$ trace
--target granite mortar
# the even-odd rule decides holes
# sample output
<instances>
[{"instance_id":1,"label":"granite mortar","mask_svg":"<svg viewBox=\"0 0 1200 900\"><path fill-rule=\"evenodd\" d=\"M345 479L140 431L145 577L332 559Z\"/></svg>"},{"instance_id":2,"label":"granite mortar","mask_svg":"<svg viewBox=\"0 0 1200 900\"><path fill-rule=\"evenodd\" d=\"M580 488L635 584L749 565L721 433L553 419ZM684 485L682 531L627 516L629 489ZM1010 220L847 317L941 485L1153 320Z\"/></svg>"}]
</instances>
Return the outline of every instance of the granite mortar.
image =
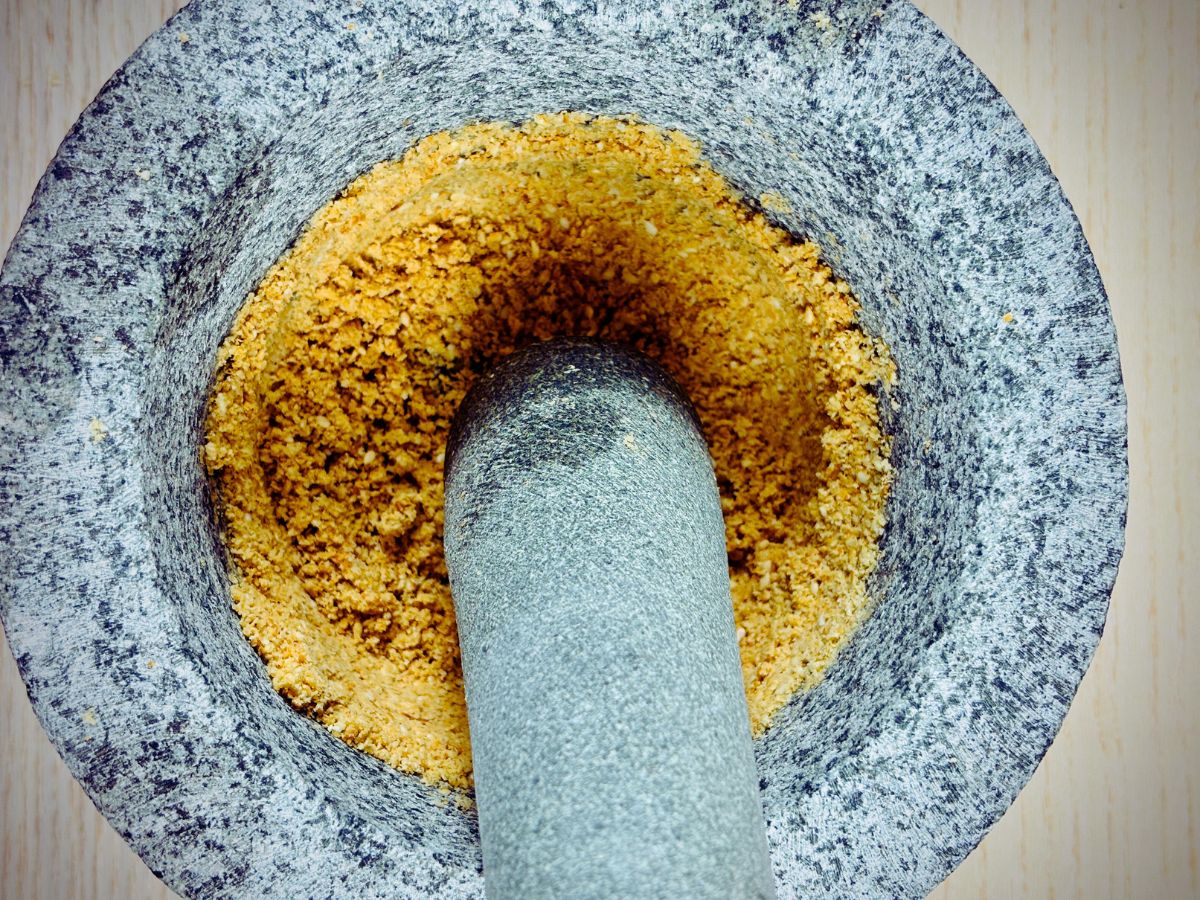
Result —
<instances>
[{"instance_id":1,"label":"granite mortar","mask_svg":"<svg viewBox=\"0 0 1200 900\"><path fill-rule=\"evenodd\" d=\"M818 689L796 698L754 748L779 896L922 896L967 854L1025 784L1057 730L1100 636L1122 547L1128 485L1125 398L1108 302L1079 224L1037 147L993 86L908 2L713 0L647 2L379 0L354 7L300 0L271 3L193 0L122 67L74 127L41 181L0 276L0 539L4 544L0 613L36 712L61 755L105 816L165 882L189 896L481 896L481 860L475 819L428 786L349 749L282 701L237 626L197 448L216 350L243 299L309 218L353 177L433 131L564 108L638 116L699 138L711 162L750 197L779 194L771 219L818 242L861 301L863 327L888 341L899 370L898 409L887 408L896 477L874 590L880 604Z\"/></svg>"}]
</instances>

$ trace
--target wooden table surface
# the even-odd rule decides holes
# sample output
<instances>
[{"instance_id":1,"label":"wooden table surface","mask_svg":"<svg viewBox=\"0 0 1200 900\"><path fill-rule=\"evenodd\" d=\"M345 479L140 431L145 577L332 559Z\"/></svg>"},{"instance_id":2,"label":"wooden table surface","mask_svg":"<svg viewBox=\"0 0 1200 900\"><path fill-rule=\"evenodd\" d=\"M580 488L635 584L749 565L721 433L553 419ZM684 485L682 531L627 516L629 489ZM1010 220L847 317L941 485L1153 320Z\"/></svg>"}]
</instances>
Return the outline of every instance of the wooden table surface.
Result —
<instances>
[{"instance_id":1,"label":"wooden table surface","mask_svg":"<svg viewBox=\"0 0 1200 900\"><path fill-rule=\"evenodd\" d=\"M1131 499L1127 547L1103 640L1058 739L1022 795L980 846L932 896L937 898L1072 897L1200 898L1200 702L1200 331L1200 3L1195 0L919 0L919 4L1003 91L1043 149L1083 222L1111 297L1130 404ZM2 133L0 247L8 246L36 182L69 126L115 68L181 3L170 0L0 0L0 129ZM0 654L0 893L5 900L171 897L91 805L52 748L33 716L7 647Z\"/></svg>"}]
</instances>

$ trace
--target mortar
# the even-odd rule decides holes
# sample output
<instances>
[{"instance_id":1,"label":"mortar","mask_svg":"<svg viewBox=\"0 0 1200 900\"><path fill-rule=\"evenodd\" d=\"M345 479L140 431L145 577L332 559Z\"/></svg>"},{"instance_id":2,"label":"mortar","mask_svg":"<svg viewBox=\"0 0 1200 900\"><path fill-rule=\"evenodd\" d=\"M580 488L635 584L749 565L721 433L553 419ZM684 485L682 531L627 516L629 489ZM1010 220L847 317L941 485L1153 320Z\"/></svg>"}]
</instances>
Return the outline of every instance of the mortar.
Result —
<instances>
[{"instance_id":1,"label":"mortar","mask_svg":"<svg viewBox=\"0 0 1200 900\"><path fill-rule=\"evenodd\" d=\"M862 302L862 326L888 341L899 370L898 410L884 403L896 474L873 592L879 605L816 690L795 698L755 747L776 883L781 896L917 896L929 890L967 854L1025 784L1055 734L1100 635L1122 545L1127 486L1125 401L1107 300L1077 221L1034 143L992 85L907 2L520 3L373 2L358 8L284 0L270 5L196 0L134 54L80 119L42 180L0 276L4 464L0 525L7 548L1 604L7 635L43 727L96 804L160 878L188 896L479 896L483 891L476 822L433 789L352 750L286 705L238 629L197 450L217 347L241 302L316 209L378 160L397 156L424 134L484 119L519 119L558 108L637 116L697 137L713 165L752 199L770 191L787 202L771 219L814 240Z\"/></svg>"}]
</instances>

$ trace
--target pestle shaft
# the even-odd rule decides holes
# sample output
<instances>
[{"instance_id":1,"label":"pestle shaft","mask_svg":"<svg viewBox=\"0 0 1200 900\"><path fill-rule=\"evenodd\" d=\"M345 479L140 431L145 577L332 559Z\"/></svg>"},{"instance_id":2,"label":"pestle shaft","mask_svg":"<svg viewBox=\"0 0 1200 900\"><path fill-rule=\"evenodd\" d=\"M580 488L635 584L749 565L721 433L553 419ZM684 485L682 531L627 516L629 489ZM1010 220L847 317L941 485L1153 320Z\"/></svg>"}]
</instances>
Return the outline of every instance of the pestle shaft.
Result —
<instances>
[{"instance_id":1,"label":"pestle shaft","mask_svg":"<svg viewBox=\"0 0 1200 900\"><path fill-rule=\"evenodd\" d=\"M742 898L774 896L731 604L723 522L711 460L690 402L662 367L633 351L596 340L556 340L518 351L477 381L455 417L446 459L445 547L462 653L487 894L492 898L637 897Z\"/></svg>"}]
</instances>

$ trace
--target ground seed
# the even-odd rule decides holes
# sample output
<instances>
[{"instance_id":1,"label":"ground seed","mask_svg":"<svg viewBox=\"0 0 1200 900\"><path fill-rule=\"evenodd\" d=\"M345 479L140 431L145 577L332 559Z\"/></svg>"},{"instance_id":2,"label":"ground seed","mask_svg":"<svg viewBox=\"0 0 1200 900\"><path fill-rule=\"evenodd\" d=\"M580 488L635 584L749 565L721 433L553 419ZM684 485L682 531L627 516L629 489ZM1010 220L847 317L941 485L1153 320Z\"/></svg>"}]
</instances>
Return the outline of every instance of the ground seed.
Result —
<instances>
[{"instance_id":1,"label":"ground seed","mask_svg":"<svg viewBox=\"0 0 1200 900\"><path fill-rule=\"evenodd\" d=\"M449 422L474 377L521 344L558 335L599 335L626 341L659 360L686 389L698 409L714 458L725 515L734 607L753 729L759 734L790 696L818 682L841 645L870 609L865 580L875 565L891 471L873 387L896 380L886 346L856 326L857 301L821 261L815 244L796 240L743 203L688 137L631 121L557 113L519 125L484 124L424 138L400 160L378 165L322 210L248 300L220 351L204 452L233 565L233 600L245 633L262 656L277 690L349 744L433 782L470 786L471 763L455 623L442 552L442 465Z\"/></svg>"}]
</instances>

